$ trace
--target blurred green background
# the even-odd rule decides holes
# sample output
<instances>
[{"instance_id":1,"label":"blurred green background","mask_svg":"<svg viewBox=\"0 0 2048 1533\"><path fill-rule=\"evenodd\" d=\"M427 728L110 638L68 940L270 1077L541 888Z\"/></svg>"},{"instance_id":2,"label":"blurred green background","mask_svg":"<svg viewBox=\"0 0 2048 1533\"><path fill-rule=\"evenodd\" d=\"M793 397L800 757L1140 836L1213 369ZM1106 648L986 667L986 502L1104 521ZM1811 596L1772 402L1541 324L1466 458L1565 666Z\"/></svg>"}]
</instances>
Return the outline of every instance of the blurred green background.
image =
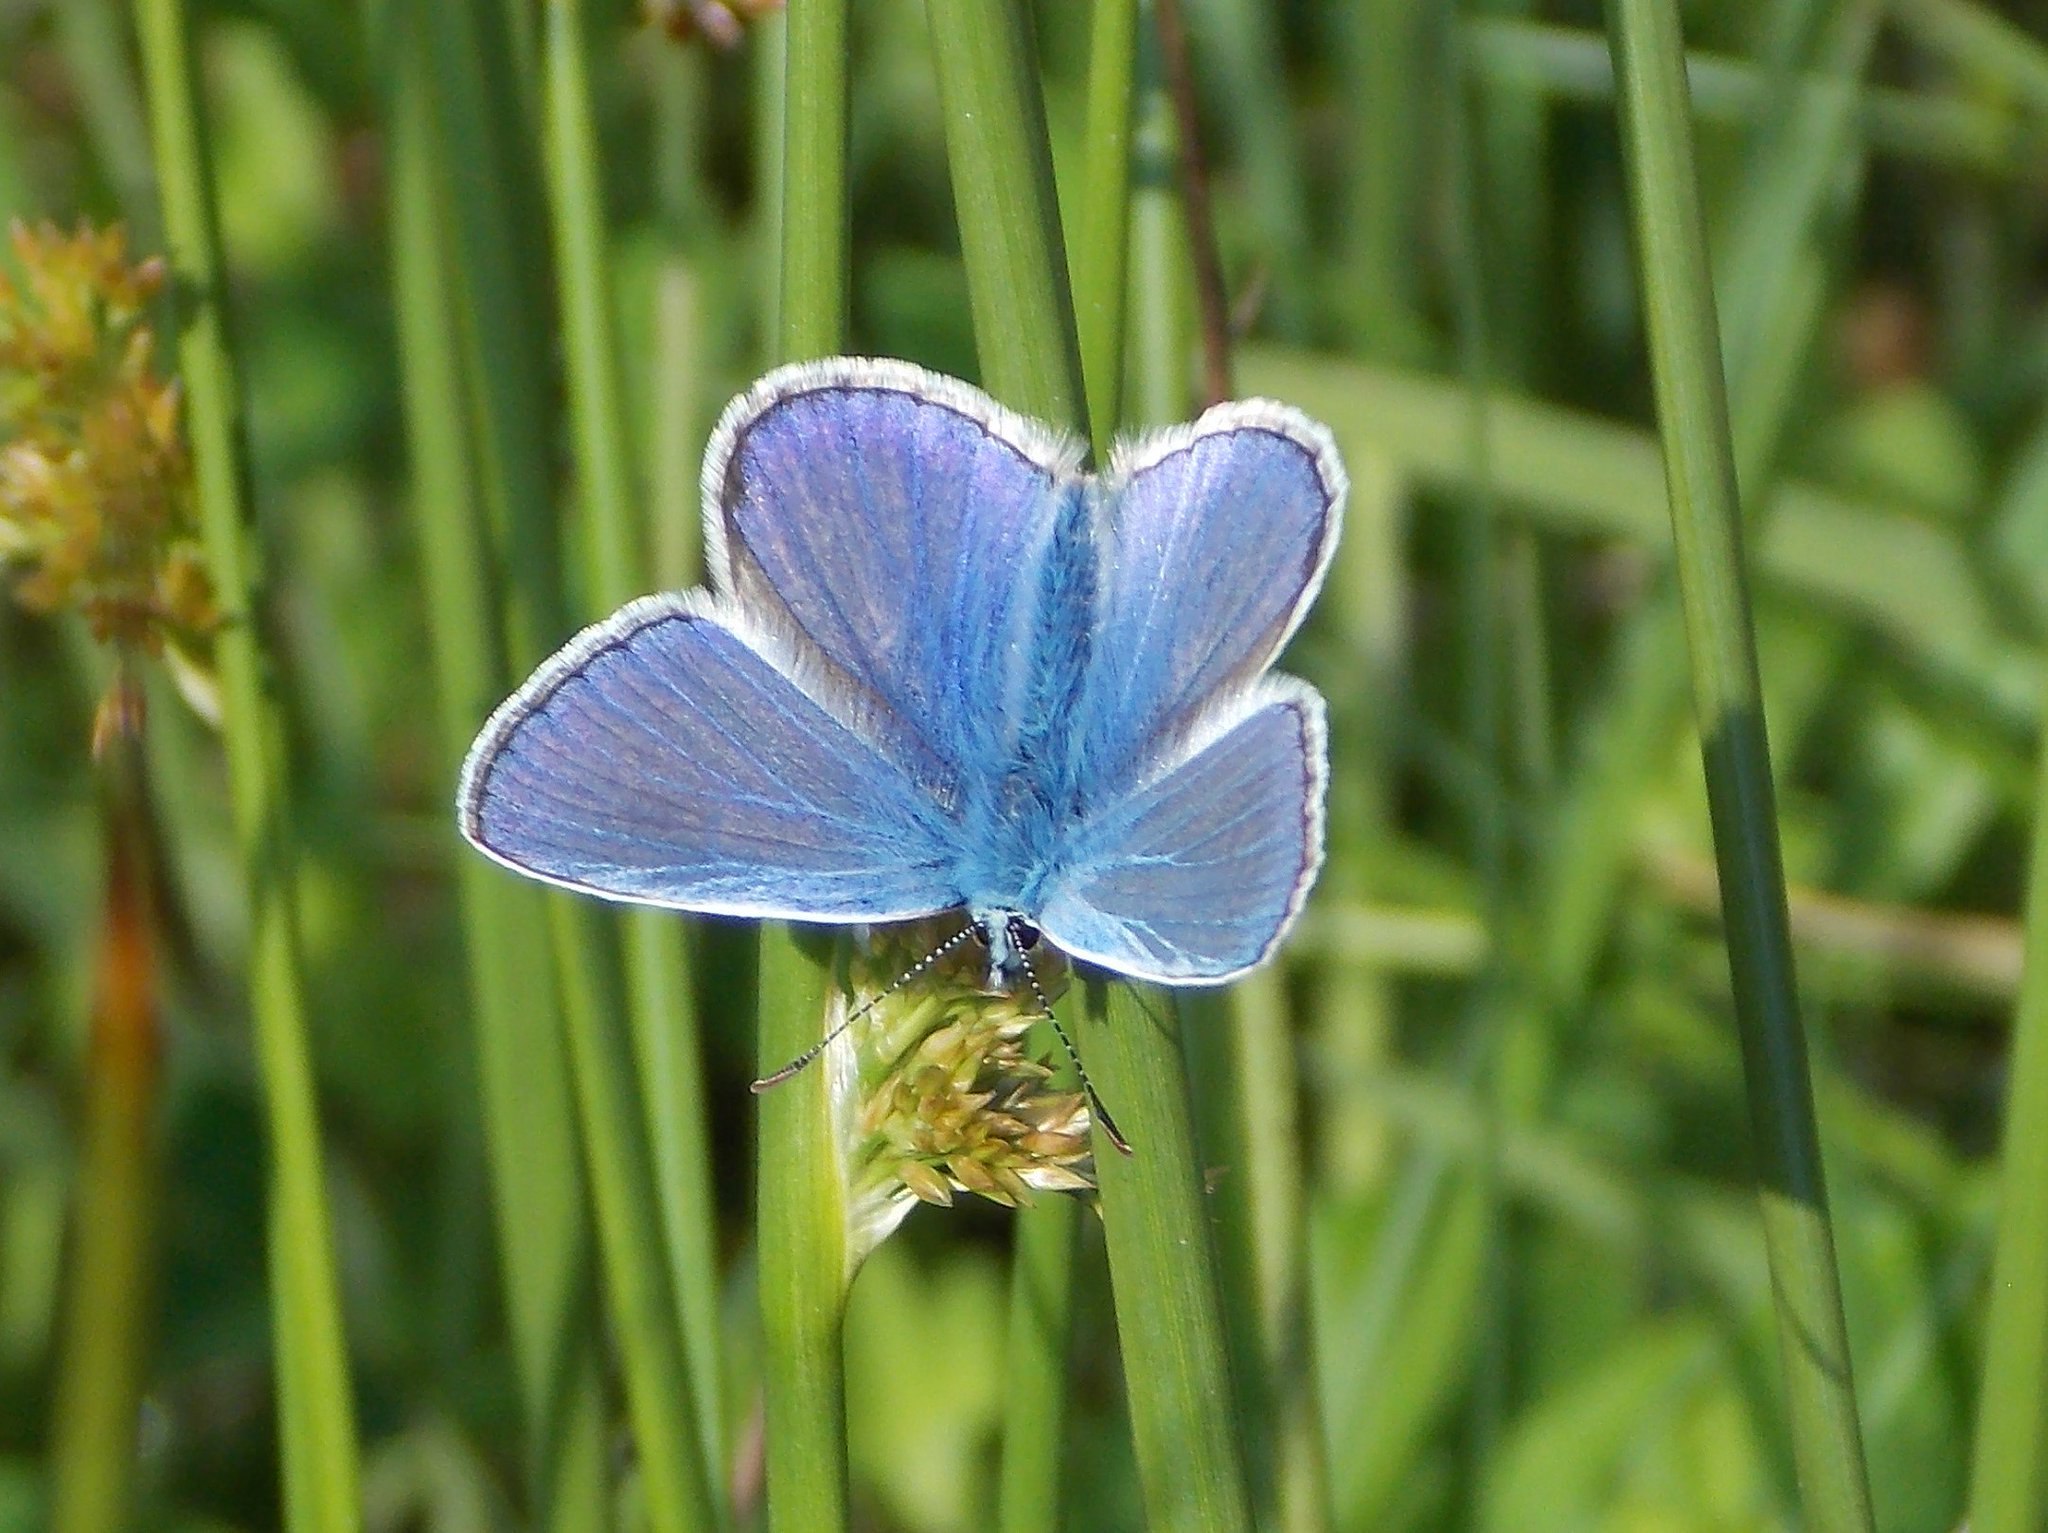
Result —
<instances>
[{"instance_id":1,"label":"blurred green background","mask_svg":"<svg viewBox=\"0 0 2048 1533\"><path fill-rule=\"evenodd\" d=\"M1335 1528L1788 1529L1798 1524L1600 12L1583 3L1187 0L1239 379L1331 424L1355 482L1348 532L1318 614L1287 665L1318 683L1333 707L1332 859L1281 975L1261 992L1291 1042L1273 1134L1297 1135L1306 1196L1315 1387ZM2041 647L2048 640L2048 7L1717 0L1686 8L1798 957L1879 1526L1948 1533L1961 1521L1982 1353L2009 1028L2020 976ZM300 898L334 1230L364 1448L367 1522L375 1530L515 1527L520 1490L517 1393L501 1297L453 869L452 778L436 732L386 250L387 149L363 15L313 0L204 4L196 11L299 840ZM264 1250L263 1118L242 980L247 938L216 741L154 680L150 773L168 893L162 1146L146 1404L140 1424L145 1527L261 1530L280 1525ZM105 663L77 622L0 606L0 1528L39 1526L103 872L87 747ZM772 359L773 206L760 125L773 110L778 21L725 52L601 6L589 19L628 399L649 483L689 481L709 419ZM848 1319L848 1398L858 1525L917 1533L982 1526L1007 1395L1002 1368L1011 1216L922 1210L867 1265ZM852 114L853 348L975 377L971 328L922 6L871 0L856 6ZM139 253L161 248L144 111L127 10L100 0L0 0L0 217L122 222ZM720 1418L744 1459L759 1450L751 1098L757 1070L735 945L712 932L698 976L710 1091L726 1375ZM1140 1525L1099 1228L1084 1219L1070 1410L1060 1466L1067 1527ZM1073 234L1091 9L1079 0L1034 5L1048 109ZM1186 291L1185 240L1134 247L1134 281ZM1476 595L1462 561L1489 526L1503 576ZM523 345L555 352L555 308L537 285ZM692 525L654 551L659 568L686 567ZM1499 661L1473 660L1474 623L1503 636ZM545 270L546 229L528 208L529 269Z\"/></svg>"}]
</instances>

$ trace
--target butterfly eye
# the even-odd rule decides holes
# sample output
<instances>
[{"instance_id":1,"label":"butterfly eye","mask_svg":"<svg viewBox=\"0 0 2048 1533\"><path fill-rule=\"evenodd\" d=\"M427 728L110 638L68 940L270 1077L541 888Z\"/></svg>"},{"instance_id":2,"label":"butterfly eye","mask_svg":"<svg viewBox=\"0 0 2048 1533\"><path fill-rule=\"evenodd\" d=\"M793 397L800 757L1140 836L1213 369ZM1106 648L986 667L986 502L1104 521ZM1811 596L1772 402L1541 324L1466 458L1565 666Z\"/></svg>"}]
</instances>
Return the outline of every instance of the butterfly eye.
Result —
<instances>
[{"instance_id":1,"label":"butterfly eye","mask_svg":"<svg viewBox=\"0 0 2048 1533\"><path fill-rule=\"evenodd\" d=\"M1042 935L1039 929L1023 919L1014 919L1009 923L1012 937L1021 951L1029 952L1037 948Z\"/></svg>"}]
</instances>

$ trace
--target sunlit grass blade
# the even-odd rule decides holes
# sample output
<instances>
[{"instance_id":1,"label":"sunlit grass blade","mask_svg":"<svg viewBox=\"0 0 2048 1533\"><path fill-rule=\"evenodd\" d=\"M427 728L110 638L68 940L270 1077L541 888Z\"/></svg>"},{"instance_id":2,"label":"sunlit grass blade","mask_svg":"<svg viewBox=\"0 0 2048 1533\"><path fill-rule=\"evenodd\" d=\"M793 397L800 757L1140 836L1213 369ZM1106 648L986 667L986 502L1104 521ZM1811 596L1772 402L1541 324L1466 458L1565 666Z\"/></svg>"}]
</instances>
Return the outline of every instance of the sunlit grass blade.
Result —
<instances>
[{"instance_id":1,"label":"sunlit grass blade","mask_svg":"<svg viewBox=\"0 0 2048 1533\"><path fill-rule=\"evenodd\" d=\"M1156 1527L1243 1529L1252 1526L1243 1465L1233 1421L1222 1311L1203 1210L1185 1076L1171 994L1114 982L1089 982L1086 1013L1094 1024L1116 1010L1122 1026L1085 1028L1081 1045L1099 1090L1136 1148L1136 1156L1098 1155L1126 1379L1149 1515ZM984 381L998 398L1035 416L1078 429L1088 420L1029 13L1016 3L966 9L935 0L927 7L947 131L947 143Z\"/></svg>"},{"instance_id":2,"label":"sunlit grass blade","mask_svg":"<svg viewBox=\"0 0 2048 1533\"><path fill-rule=\"evenodd\" d=\"M538 1525L557 1533L600 1533L610 1522L599 1329L589 1298L593 1252L541 893L452 844L461 903L508 1324L524 1409L528 1493ZM456 329L417 30L405 26L387 114L391 169L391 260L413 493L440 715L444 781L450 782L474 732L507 687L472 472Z\"/></svg>"},{"instance_id":3,"label":"sunlit grass blade","mask_svg":"<svg viewBox=\"0 0 2048 1533\"><path fill-rule=\"evenodd\" d=\"M845 1300L850 1278L846 1193L831 1103L831 1061L824 1059L758 1097L757 1229L766 1421L767 1525L778 1533L828 1533L848 1527L849 1497L843 1345ZM833 975L833 939L773 925L761 937L759 1068L765 1075L816 1044Z\"/></svg>"},{"instance_id":4,"label":"sunlit grass blade","mask_svg":"<svg viewBox=\"0 0 2048 1533\"><path fill-rule=\"evenodd\" d=\"M927 8L947 129L947 144L984 386L1013 407L1089 434L1099 453L1115 433L1114 386L1091 414L1093 376L1121 371L1131 92L1136 5L1116 0L1098 10L1092 42L1086 215L1092 243L1073 253L1074 280L1085 291L1089 377L1084 383L1082 362L1028 21L1021 8L1004 2L973 14L939 0ZM1015 1392L1004 1413L999 1512L1005 1533L1058 1526L1077 1210L1064 1198L1021 1213L1013 1258L1006 1358Z\"/></svg>"},{"instance_id":5,"label":"sunlit grass blade","mask_svg":"<svg viewBox=\"0 0 2048 1533\"><path fill-rule=\"evenodd\" d=\"M2027 950L2023 981L2014 1016L2014 1034L2002 1150L2000 1214L1985 1333L1982 1385L1978 1403L1969 1510L1974 1533L2026 1533L2048 1525L2048 1338L2048 839L2048 748L2041 755L2041 799L2035 815L2035 843L2027 900Z\"/></svg>"},{"instance_id":6,"label":"sunlit grass blade","mask_svg":"<svg viewBox=\"0 0 2048 1533\"><path fill-rule=\"evenodd\" d=\"M766 1488L769 1526L778 1533L835 1533L848 1525L849 1495L843 1343L845 1302L850 1276L845 1190L831 1105L830 1061L823 1061L761 1096L757 1117L757 1209L766 1422ZM780 95L769 94L780 115L761 126L780 143L777 236L776 352L783 362L834 355L845 346L850 303L847 140L850 45L848 0L790 0L784 25L785 67ZM764 1077L816 1044L833 975L833 941L773 925L761 933L757 1063Z\"/></svg>"},{"instance_id":7,"label":"sunlit grass blade","mask_svg":"<svg viewBox=\"0 0 2048 1533\"><path fill-rule=\"evenodd\" d=\"M1324 1438L1307 1281L1308 1179L1303 1161L1296 1046L1284 975L1270 968L1240 981L1228 992L1196 991L1180 1003L1191 1074L1201 1085L1194 1102L1204 1163L1226 1169L1209 1195L1238 1421L1258 1526L1280 1533L1321 1533L1331 1527Z\"/></svg>"},{"instance_id":8,"label":"sunlit grass blade","mask_svg":"<svg viewBox=\"0 0 2048 1533\"><path fill-rule=\"evenodd\" d=\"M1235 1411L1221 1294L1179 1037L1181 1023L1169 992L1119 981L1086 981L1080 1042L1100 1088L1135 1150L1133 1156L1099 1155L1097 1161L1127 1392L1149 1525L1155 1529L1247 1533L1255 1526Z\"/></svg>"},{"instance_id":9,"label":"sunlit grass blade","mask_svg":"<svg viewBox=\"0 0 2048 1533\"><path fill-rule=\"evenodd\" d=\"M1080 1208L1063 1196L1017 1212L1005 1354L1006 1400L998 1492L1001 1533L1049 1533L1060 1525L1075 1273ZM1133 152L1131 138L1140 12L1137 0L1107 0L1094 8L1090 40L1086 158L1081 237L1068 251L1089 436L1097 462L1105 460L1121 423Z\"/></svg>"},{"instance_id":10,"label":"sunlit grass blade","mask_svg":"<svg viewBox=\"0 0 2048 1533\"><path fill-rule=\"evenodd\" d=\"M178 348L204 544L214 589L232 619L216 640L229 785L250 923L249 982L269 1142L268 1239L286 1521L294 1533L343 1533L359 1526L359 1468L352 1383L340 1307L301 971L294 882L295 862L283 757L284 724L266 682L260 549L255 545L241 422L240 388L226 323L226 274L218 239L211 164L198 103L190 21L183 0L138 0L137 19L167 245L185 315Z\"/></svg>"},{"instance_id":11,"label":"sunlit grass blade","mask_svg":"<svg viewBox=\"0 0 2048 1533\"><path fill-rule=\"evenodd\" d=\"M1734 456L1693 152L1682 42L1676 7L1667 0L1611 0L1610 20L1647 318L1716 852L1721 876L1728 953L1751 1102L1755 1157L1806 1525L1823 1533L1871 1528L1872 1520L1803 1034L1793 973L1776 815L1742 554Z\"/></svg>"},{"instance_id":12,"label":"sunlit grass blade","mask_svg":"<svg viewBox=\"0 0 2048 1533\"><path fill-rule=\"evenodd\" d=\"M1131 128L1137 57L1139 5L1136 0L1102 0L1095 6L1090 46L1087 153L1081 230L1069 254L1083 375L1088 400L1090 442L1099 461L1105 456L1121 422L1132 168Z\"/></svg>"}]
</instances>

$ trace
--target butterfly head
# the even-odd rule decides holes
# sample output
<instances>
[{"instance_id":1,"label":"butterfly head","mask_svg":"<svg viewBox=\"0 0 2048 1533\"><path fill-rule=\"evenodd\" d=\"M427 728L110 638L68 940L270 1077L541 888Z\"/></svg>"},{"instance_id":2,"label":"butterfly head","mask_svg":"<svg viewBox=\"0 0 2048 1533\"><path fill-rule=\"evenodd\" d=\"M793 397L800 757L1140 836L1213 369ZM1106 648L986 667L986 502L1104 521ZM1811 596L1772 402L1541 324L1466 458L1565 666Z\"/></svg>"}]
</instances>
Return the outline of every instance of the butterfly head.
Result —
<instances>
[{"instance_id":1,"label":"butterfly head","mask_svg":"<svg viewBox=\"0 0 2048 1533\"><path fill-rule=\"evenodd\" d=\"M1041 943L1041 931L1017 912L997 910L972 912L970 928L987 953L988 967L985 987L990 993L1009 994L1023 987L1038 988L1027 955Z\"/></svg>"}]
</instances>

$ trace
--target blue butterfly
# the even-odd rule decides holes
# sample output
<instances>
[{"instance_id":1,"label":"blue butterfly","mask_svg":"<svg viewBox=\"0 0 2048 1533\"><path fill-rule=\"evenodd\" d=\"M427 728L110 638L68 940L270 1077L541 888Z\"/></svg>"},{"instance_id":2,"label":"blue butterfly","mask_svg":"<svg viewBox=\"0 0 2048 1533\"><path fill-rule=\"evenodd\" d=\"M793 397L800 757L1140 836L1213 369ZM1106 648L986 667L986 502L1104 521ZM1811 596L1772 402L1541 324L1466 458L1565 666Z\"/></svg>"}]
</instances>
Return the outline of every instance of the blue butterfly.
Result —
<instances>
[{"instance_id":1,"label":"blue butterfly","mask_svg":"<svg viewBox=\"0 0 2048 1533\"><path fill-rule=\"evenodd\" d=\"M988 950L990 987L1009 988L1041 932L1068 955L1144 981L1223 983L1268 959L1297 915L1321 864L1327 768L1325 702L1308 684L1268 670L1318 592L1338 537L1346 479L1327 431L1291 408L1259 400L1216 406L1194 423L1122 444L1101 477L1081 472L1082 445L961 383L900 362L841 358L774 370L728 407L709 443L702 477L709 589L641 598L571 640L493 714L467 756L457 799L462 834L491 858L538 879L597 896L707 913L839 924L892 922L963 909Z\"/></svg>"}]
</instances>

